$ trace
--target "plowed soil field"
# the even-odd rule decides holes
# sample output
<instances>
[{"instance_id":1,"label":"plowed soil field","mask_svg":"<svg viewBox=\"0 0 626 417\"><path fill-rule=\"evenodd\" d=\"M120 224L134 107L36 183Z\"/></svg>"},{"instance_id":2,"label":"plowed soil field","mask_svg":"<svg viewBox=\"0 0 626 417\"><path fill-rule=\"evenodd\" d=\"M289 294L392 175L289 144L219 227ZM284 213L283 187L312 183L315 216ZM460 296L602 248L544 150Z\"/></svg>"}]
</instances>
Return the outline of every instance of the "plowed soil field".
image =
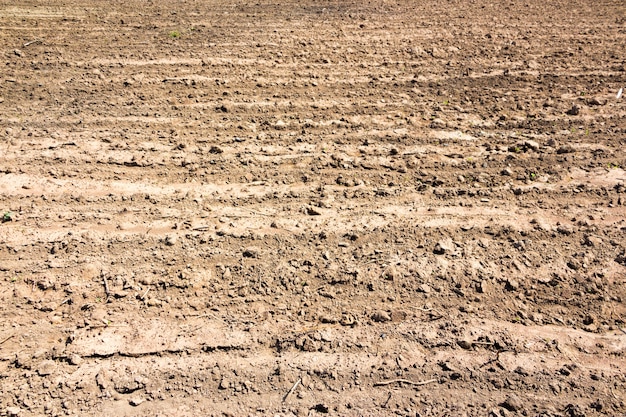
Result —
<instances>
[{"instance_id":1,"label":"plowed soil field","mask_svg":"<svg viewBox=\"0 0 626 417\"><path fill-rule=\"evenodd\" d=\"M126 0L0 1L0 416L495 416L617 416L626 414L626 93L626 12L623 0L322 1Z\"/></svg>"}]
</instances>

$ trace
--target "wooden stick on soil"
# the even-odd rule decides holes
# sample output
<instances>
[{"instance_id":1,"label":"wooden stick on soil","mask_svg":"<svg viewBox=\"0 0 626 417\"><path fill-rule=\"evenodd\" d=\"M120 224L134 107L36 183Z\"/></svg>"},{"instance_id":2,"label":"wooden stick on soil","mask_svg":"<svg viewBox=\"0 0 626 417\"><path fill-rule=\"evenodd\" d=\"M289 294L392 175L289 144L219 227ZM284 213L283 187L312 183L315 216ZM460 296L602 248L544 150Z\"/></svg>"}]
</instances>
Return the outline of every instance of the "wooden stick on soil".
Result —
<instances>
[{"instance_id":1,"label":"wooden stick on soil","mask_svg":"<svg viewBox=\"0 0 626 417\"><path fill-rule=\"evenodd\" d=\"M438 381L436 380L438 379L433 379L422 381L420 381L416 382L404 379L396 379L392 380L382 381L375 383L374 382L374 386L383 386L392 384L397 383L405 383L410 385L419 386L424 385Z\"/></svg>"},{"instance_id":2,"label":"wooden stick on soil","mask_svg":"<svg viewBox=\"0 0 626 417\"><path fill-rule=\"evenodd\" d=\"M141 297L141 300L144 301L145 301L147 295L150 290L150 287L148 287L148 288L145 292Z\"/></svg>"},{"instance_id":3,"label":"wooden stick on soil","mask_svg":"<svg viewBox=\"0 0 626 417\"><path fill-rule=\"evenodd\" d=\"M11 335L1 341L0 340L0 345L4 344L6 342L15 336L14 334L12 335Z\"/></svg>"},{"instance_id":4,"label":"wooden stick on soil","mask_svg":"<svg viewBox=\"0 0 626 417\"><path fill-rule=\"evenodd\" d=\"M282 400L283 404L287 399L295 390L300 383L301 383L302 379L301 378L297 380L291 388L285 395Z\"/></svg>"},{"instance_id":5,"label":"wooden stick on soil","mask_svg":"<svg viewBox=\"0 0 626 417\"><path fill-rule=\"evenodd\" d=\"M108 282L105 274L102 274L103 282L105 293L108 299L110 293L109 290Z\"/></svg>"},{"instance_id":6,"label":"wooden stick on soil","mask_svg":"<svg viewBox=\"0 0 626 417\"><path fill-rule=\"evenodd\" d=\"M198 226L193 228L192 230L195 231L205 231L210 229L212 227L207 225L208 226Z\"/></svg>"},{"instance_id":7,"label":"wooden stick on soil","mask_svg":"<svg viewBox=\"0 0 626 417\"><path fill-rule=\"evenodd\" d=\"M23 44L23 47L27 47L32 44L39 43L43 42L42 41L41 39L37 39L30 41Z\"/></svg>"}]
</instances>

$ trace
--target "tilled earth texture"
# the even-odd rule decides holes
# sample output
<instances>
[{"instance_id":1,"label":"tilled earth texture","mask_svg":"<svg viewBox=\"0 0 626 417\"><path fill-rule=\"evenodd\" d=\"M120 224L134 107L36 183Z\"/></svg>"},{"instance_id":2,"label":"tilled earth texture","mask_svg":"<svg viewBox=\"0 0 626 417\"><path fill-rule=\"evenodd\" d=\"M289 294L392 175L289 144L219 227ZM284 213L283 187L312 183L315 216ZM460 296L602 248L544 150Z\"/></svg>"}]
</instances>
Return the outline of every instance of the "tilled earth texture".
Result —
<instances>
[{"instance_id":1,"label":"tilled earth texture","mask_svg":"<svg viewBox=\"0 0 626 417\"><path fill-rule=\"evenodd\" d=\"M626 414L626 97L617 93L626 86L626 4L621 0L424 0L318 1L0 0L0 416L319 416L617 416Z\"/></svg>"}]
</instances>

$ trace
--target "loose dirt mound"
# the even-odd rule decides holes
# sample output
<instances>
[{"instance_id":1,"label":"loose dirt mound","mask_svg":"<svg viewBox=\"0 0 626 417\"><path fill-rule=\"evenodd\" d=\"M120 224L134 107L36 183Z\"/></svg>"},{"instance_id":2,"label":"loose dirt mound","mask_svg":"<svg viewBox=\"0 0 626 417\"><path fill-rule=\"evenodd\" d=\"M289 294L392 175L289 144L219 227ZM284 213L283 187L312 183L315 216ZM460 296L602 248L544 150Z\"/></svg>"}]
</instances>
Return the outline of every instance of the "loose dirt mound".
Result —
<instances>
[{"instance_id":1,"label":"loose dirt mound","mask_svg":"<svg viewBox=\"0 0 626 417\"><path fill-rule=\"evenodd\" d=\"M626 83L626 11L621 1L433 2L264 2L68 1L0 3L2 70L0 74L0 298L0 415L230 415L582 416L626 414L626 191L626 99L615 96Z\"/></svg>"}]
</instances>

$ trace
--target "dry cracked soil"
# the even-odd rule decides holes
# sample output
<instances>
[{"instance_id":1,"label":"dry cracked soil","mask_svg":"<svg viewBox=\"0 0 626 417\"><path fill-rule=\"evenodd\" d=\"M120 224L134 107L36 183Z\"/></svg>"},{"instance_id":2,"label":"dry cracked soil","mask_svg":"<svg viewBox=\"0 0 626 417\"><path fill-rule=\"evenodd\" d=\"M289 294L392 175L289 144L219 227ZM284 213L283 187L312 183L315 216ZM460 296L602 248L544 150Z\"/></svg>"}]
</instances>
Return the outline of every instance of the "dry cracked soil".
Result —
<instances>
[{"instance_id":1,"label":"dry cracked soil","mask_svg":"<svg viewBox=\"0 0 626 417\"><path fill-rule=\"evenodd\" d=\"M626 96L617 97L626 84L626 6L622 0L509 0L211 1L0 0L0 416L492 416L617 416L626 414Z\"/></svg>"}]
</instances>

